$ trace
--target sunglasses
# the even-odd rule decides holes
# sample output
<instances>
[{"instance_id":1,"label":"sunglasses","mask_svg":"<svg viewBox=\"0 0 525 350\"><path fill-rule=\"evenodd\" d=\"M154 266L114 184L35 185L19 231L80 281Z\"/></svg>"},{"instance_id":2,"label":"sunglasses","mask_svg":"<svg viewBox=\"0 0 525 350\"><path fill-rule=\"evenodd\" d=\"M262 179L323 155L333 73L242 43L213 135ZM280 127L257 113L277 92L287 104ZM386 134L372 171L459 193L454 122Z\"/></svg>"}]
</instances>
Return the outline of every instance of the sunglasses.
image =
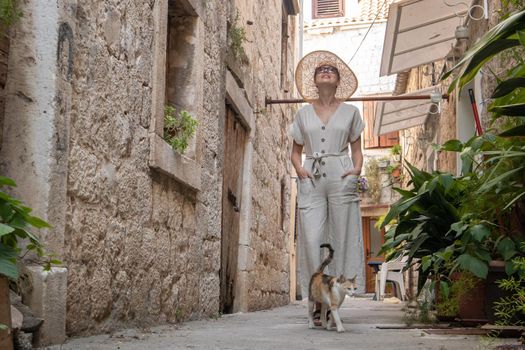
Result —
<instances>
[{"instance_id":1,"label":"sunglasses","mask_svg":"<svg viewBox=\"0 0 525 350\"><path fill-rule=\"evenodd\" d=\"M337 74L338 72L337 68L330 66L321 66L317 68L316 68L315 72L316 74L321 73L330 73Z\"/></svg>"}]
</instances>

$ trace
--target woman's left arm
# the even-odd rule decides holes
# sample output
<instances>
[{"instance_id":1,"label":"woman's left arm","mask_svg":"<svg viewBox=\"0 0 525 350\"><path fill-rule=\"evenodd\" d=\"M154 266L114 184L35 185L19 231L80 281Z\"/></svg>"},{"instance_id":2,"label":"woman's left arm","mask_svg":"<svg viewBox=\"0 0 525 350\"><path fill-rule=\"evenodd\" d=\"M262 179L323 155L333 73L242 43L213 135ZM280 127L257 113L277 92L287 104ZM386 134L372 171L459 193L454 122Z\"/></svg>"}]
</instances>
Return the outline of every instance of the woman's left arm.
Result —
<instances>
[{"instance_id":1,"label":"woman's left arm","mask_svg":"<svg viewBox=\"0 0 525 350\"><path fill-rule=\"evenodd\" d=\"M350 143L352 158L352 160L354 167L343 175L343 178L349 175L354 175L359 176L361 173L363 162L363 157L361 143L361 137L358 137L355 141Z\"/></svg>"},{"instance_id":2,"label":"woman's left arm","mask_svg":"<svg viewBox=\"0 0 525 350\"><path fill-rule=\"evenodd\" d=\"M359 176L361 173L363 162L363 156L361 142L361 137L360 137L349 145L351 145L352 162L353 161L354 167L352 170L356 172L354 174Z\"/></svg>"}]
</instances>

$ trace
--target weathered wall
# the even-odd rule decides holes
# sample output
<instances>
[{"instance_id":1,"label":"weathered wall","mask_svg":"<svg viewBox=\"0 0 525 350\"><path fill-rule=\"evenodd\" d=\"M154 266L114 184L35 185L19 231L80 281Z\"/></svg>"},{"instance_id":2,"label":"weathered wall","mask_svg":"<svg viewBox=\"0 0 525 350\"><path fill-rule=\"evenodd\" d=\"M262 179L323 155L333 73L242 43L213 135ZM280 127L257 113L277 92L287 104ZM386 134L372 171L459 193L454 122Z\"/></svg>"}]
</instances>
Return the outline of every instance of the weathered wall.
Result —
<instances>
[{"instance_id":1,"label":"weathered wall","mask_svg":"<svg viewBox=\"0 0 525 350\"><path fill-rule=\"evenodd\" d=\"M206 1L203 20L206 33L204 45L204 106L202 115L196 115L199 125L197 148L201 154L202 188L197 194L169 177L151 170L148 165L149 150L148 133L151 121L152 86L153 2L114 2L84 2L77 7L77 25L75 29L74 90L72 109L68 195L68 222L66 234L67 253L65 258L70 270L68 296L68 333L74 334L99 332L125 326L172 322L218 314L220 250L221 172L221 140L220 135L224 96L224 66L222 62L226 39L225 12L219 1Z\"/></svg>"},{"instance_id":2,"label":"weathered wall","mask_svg":"<svg viewBox=\"0 0 525 350\"><path fill-rule=\"evenodd\" d=\"M273 105L266 108L264 104L265 97L280 98L293 95L284 91L293 87L293 73L295 66L296 17L290 16L288 20L288 31L287 66L285 70L285 84L281 87L281 18L282 1L273 0L268 2L256 2L234 1L233 14L238 8L240 18L239 23L245 28L248 41L244 45L246 56L241 62L229 62L229 68L241 80L246 91L246 95L255 112L255 132L253 136L253 160L251 225L249 236L251 242L245 271L248 310L257 310L287 304L289 300L289 214L289 202L291 183L289 155L291 147L286 131L294 115L295 105Z\"/></svg>"},{"instance_id":3,"label":"weathered wall","mask_svg":"<svg viewBox=\"0 0 525 350\"><path fill-rule=\"evenodd\" d=\"M24 17L16 32L15 61L20 62L10 73L10 106L7 111L9 137L2 142L2 170L22 185L18 193L39 214L56 226L42 240L59 255L67 269L67 331L69 335L98 333L131 326L143 326L218 315L220 290L222 183L227 68L232 71L255 119L247 150L251 189L251 208L244 218L248 234L243 236L245 248L239 258L244 276L242 287L244 310L254 310L286 304L289 299L289 200L290 186L289 141L285 133L293 117L293 106L264 107L265 97L281 98L292 85L295 54L296 23L294 17L289 17L285 77L286 84L281 84L281 38L282 2L277 0L264 3L187 0L196 10L195 29L179 37L186 44L184 52L196 52L190 74L183 76L174 70L187 64L172 49L173 61L165 70L165 33L160 29L167 13L168 0L140 2L60 0L58 9L30 1L24 2ZM169 88L167 95L190 110L199 123L196 137L185 161L200 179L185 181L161 167L165 154L157 155L155 136L162 128L156 111L164 105L164 77L171 81L173 71L181 79L174 84L179 90L186 78L191 80L184 94ZM237 62L228 56L227 22L235 16L237 8L247 33L246 56Z\"/></svg>"}]
</instances>

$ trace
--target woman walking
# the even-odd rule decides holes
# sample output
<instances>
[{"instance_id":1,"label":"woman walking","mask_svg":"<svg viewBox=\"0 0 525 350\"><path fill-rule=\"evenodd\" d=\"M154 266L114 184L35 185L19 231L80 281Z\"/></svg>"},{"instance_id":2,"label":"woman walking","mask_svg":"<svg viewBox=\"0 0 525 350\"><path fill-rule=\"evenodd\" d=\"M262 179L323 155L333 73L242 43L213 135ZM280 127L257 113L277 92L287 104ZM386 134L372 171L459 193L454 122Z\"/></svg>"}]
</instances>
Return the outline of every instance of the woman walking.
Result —
<instances>
[{"instance_id":1,"label":"woman walking","mask_svg":"<svg viewBox=\"0 0 525 350\"><path fill-rule=\"evenodd\" d=\"M334 259L327 269L327 273L337 276L342 274L349 278L357 276L358 292L364 292L364 256L362 238L362 229L359 203L358 180L363 162L360 134L365 126L356 107L342 102L354 93L357 88L357 80L351 69L336 55L327 51L316 51L307 55L299 62L295 76L296 84L300 93L309 104L301 108L297 113L290 131L293 138L293 146L291 161L298 176L298 201L299 229L298 256L300 275L300 284L303 297L308 293L309 279L321 262L320 244L329 242L335 249ZM302 165L302 154L303 148L307 157ZM351 158L348 150L350 144Z\"/></svg>"}]
</instances>

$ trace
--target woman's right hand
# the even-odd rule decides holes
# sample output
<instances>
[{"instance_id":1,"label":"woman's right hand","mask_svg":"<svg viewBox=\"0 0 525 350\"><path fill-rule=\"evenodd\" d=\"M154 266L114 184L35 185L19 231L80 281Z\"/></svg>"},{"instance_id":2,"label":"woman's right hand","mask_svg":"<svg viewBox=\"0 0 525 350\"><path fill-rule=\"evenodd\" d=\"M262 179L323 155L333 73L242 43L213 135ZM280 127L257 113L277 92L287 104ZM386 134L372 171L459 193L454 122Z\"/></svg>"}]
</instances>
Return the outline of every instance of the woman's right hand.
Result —
<instances>
[{"instance_id":1,"label":"woman's right hand","mask_svg":"<svg viewBox=\"0 0 525 350\"><path fill-rule=\"evenodd\" d=\"M300 169L296 169L296 172L299 178L302 180L309 178L312 178L312 175L302 166L298 168Z\"/></svg>"}]
</instances>

